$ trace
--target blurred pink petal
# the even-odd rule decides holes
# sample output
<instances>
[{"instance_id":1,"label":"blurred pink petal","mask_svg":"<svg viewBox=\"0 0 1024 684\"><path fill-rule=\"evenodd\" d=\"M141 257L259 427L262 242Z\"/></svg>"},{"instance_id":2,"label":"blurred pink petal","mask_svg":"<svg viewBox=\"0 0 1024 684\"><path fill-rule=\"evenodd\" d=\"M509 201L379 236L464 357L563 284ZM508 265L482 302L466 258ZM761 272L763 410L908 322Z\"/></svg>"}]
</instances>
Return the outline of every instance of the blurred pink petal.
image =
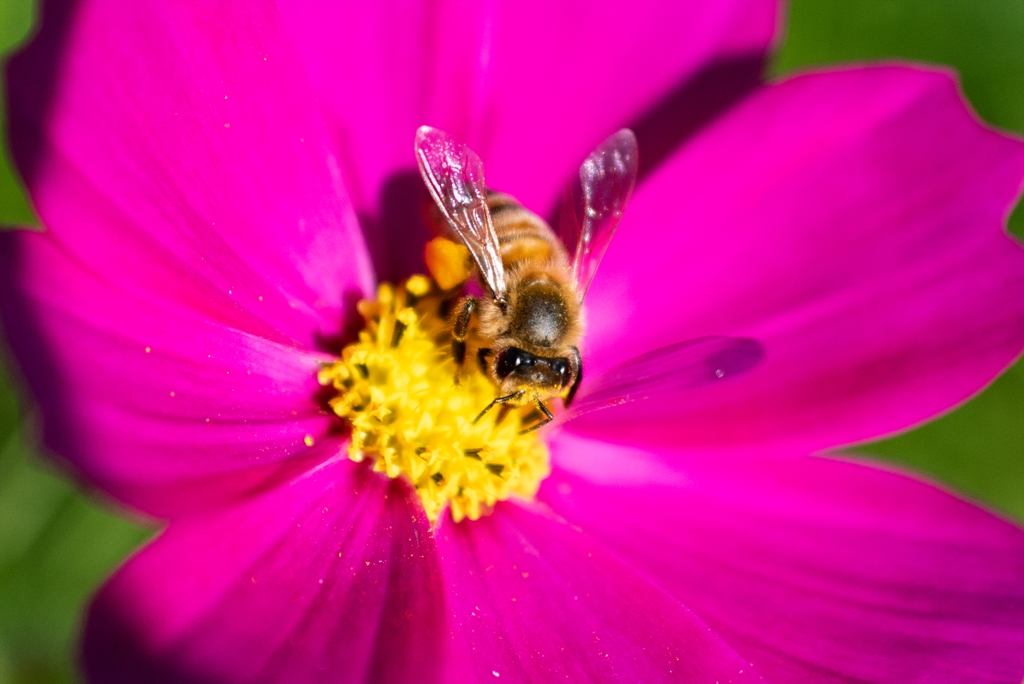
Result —
<instances>
[{"instance_id":1,"label":"blurred pink petal","mask_svg":"<svg viewBox=\"0 0 1024 684\"><path fill-rule=\"evenodd\" d=\"M301 54L308 77L323 104L357 208L389 233L376 233L391 266L380 266L380 276L393 279L420 268L423 236L407 237L419 214L422 185L414 169L409 132L426 123L448 131L483 157L489 186L506 189L535 211L550 213L563 184L597 143L628 122L636 123L649 110L673 97L705 67L734 68L739 84L719 78L708 92L686 98L686 107L673 107L668 121L649 121L641 136L641 145L665 143L661 123L680 131L694 111L724 104L753 84L776 32L780 9L774 0L719 0L681 3L649 2L577 2L396 2L364 3L310 2L283 3L280 9Z\"/></svg>"},{"instance_id":2,"label":"blurred pink petal","mask_svg":"<svg viewBox=\"0 0 1024 684\"><path fill-rule=\"evenodd\" d=\"M333 422L310 398L320 389L315 377L319 362L330 356L250 332L118 286L111 279L74 259L51 231L41 235L23 232L0 234L0 282L9 279L0 301L8 327L12 349L31 362L22 365L44 409L46 442L84 476L119 499L151 514L166 516L217 505L265 485L306 461L321 460L328 451L310 451L304 444L305 435L327 442Z\"/></svg>"},{"instance_id":3,"label":"blurred pink petal","mask_svg":"<svg viewBox=\"0 0 1024 684\"><path fill-rule=\"evenodd\" d=\"M37 41L9 64L12 146L41 220L56 241L85 267L100 272L116 288L263 336L312 346L320 335L336 335L344 298L372 292L373 280L358 227L323 125L287 39L276 31L275 9L263 3L124 3L99 0L75 4L72 22L48 21ZM105 308L105 301L77 301L70 291L63 295L81 307Z\"/></svg>"},{"instance_id":4,"label":"blurred pink petal","mask_svg":"<svg viewBox=\"0 0 1024 684\"><path fill-rule=\"evenodd\" d=\"M491 681L496 677L518 681L627 682L762 682L751 666L694 615L610 556L590 539L540 508L504 505L490 516L468 524L445 523L437 534L452 619L454 654L444 681Z\"/></svg>"},{"instance_id":5,"label":"blurred pink petal","mask_svg":"<svg viewBox=\"0 0 1024 684\"><path fill-rule=\"evenodd\" d=\"M261 682L437 682L445 640L444 594L436 548L414 494L400 480L387 480L350 462L335 460L237 508L176 522L126 564L102 590L91 609L85 636L85 671L90 680L165 683L212 681L224 683Z\"/></svg>"},{"instance_id":6,"label":"blurred pink petal","mask_svg":"<svg viewBox=\"0 0 1024 684\"><path fill-rule=\"evenodd\" d=\"M616 440L659 442L693 448L804 452L874 438L915 425L969 398L1012 362L1024 346L1024 251L1002 228L1024 177L1024 143L978 126L948 75L903 67L877 67L803 75L763 89L684 148L653 177L639 187L588 297L587 365L590 377L622 360L664 345L708 335L753 337L765 346L764 363L741 379L655 402L639 402L590 414L569 424L570 429Z\"/></svg>"},{"instance_id":7,"label":"blurred pink petal","mask_svg":"<svg viewBox=\"0 0 1024 684\"><path fill-rule=\"evenodd\" d=\"M318 346L337 344L342 317L374 284L359 231L320 120L288 50L288 41L274 32L274 8L242 3L212 8L197 4L129 5L101 1L77 5L72 25L46 22L39 40L10 66L11 118L14 148L47 234L0 237L7 291L19 292L2 304L11 343L28 361L22 368L44 409L47 443L87 477L127 503L153 514L168 515L217 503L264 484L286 461L302 455L306 434L320 440L330 422L313 402ZM53 60L53 42L66 41L61 60Z\"/></svg>"},{"instance_id":8,"label":"blurred pink petal","mask_svg":"<svg viewBox=\"0 0 1024 684\"><path fill-rule=\"evenodd\" d=\"M753 458L724 467L707 464L682 471L665 469L666 456L576 439L559 442L559 469L544 485L540 498L595 540L692 609L772 682L1016 682L1024 671L1024 530L926 483L893 472L853 462L815 457Z\"/></svg>"},{"instance_id":9,"label":"blurred pink petal","mask_svg":"<svg viewBox=\"0 0 1024 684\"><path fill-rule=\"evenodd\" d=\"M922 483L879 470L799 455L907 428L967 399L1024 348L1024 252L1001 228L1024 175L1024 145L979 126L946 75L898 66L812 74L750 92L778 22L776 3L606 4L399 3L383 5L133 4L85 0L48 9L41 36L10 65L11 127L17 160L48 232L0 237L0 314L44 415L47 443L86 478L123 502L172 520L164 534L128 562L99 594L90 614L84 656L90 681L236 682L521 680L738 681L766 673L773 681L1020 679L1024 649L1024 531ZM342 460L345 430L322 410L314 373L358 323L352 307L382 277L393 278L421 265L420 182L413 172L412 134L422 124L442 126L482 154L491 184L550 214L559 186L598 140L623 125L634 125L641 147L641 184L588 299L587 391L606 402L620 389L593 379L614 367L648 371L659 348L686 389L660 382L660 397L587 414L552 436L555 474L541 495L569 524L537 505L500 503L490 518L430 530L408 486ZM701 451L741 458L695 460ZM621 392L637 391L620 372Z\"/></svg>"},{"instance_id":10,"label":"blurred pink petal","mask_svg":"<svg viewBox=\"0 0 1024 684\"><path fill-rule=\"evenodd\" d=\"M759 341L749 338L722 336L706 336L662 346L616 364L594 377L588 375L586 385L567 411L558 418L564 423L584 415L617 407L609 416L621 421L622 413L637 414L641 423L666 405L673 405L687 395L697 397L704 388L740 378L758 367L764 359L764 347ZM584 427L593 424L594 415L579 423ZM638 402L635 406L622 406L631 402Z\"/></svg>"},{"instance_id":11,"label":"blurred pink petal","mask_svg":"<svg viewBox=\"0 0 1024 684\"><path fill-rule=\"evenodd\" d=\"M220 682L492 681L495 671L512 681L563 676L590 681L761 681L750 666L688 610L611 558L585 536L543 513L510 506L475 525L447 525L437 535L438 549L412 494L401 480L385 480L365 468L336 459L236 508L177 521L119 571L94 601L85 638L87 675L97 681L187 682L214 676Z\"/></svg>"}]
</instances>

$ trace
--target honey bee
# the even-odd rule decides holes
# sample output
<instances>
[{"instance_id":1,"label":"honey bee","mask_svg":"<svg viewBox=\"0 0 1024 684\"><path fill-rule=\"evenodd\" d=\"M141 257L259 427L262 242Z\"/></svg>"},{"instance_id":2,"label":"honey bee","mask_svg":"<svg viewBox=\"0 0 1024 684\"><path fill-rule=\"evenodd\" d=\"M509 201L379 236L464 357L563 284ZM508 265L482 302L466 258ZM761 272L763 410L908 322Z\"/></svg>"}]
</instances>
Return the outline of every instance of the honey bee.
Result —
<instances>
[{"instance_id":1,"label":"honey bee","mask_svg":"<svg viewBox=\"0 0 1024 684\"><path fill-rule=\"evenodd\" d=\"M439 237L427 244L427 266L441 288L459 291L475 273L485 296L462 296L451 316L451 352L459 373L466 361L468 336L475 320L474 339L479 341L476 355L481 371L495 383L499 394L477 417L477 421L497 405L503 410L532 404L540 411L540 420L522 432L536 430L555 418L545 402L560 397L566 409L572 403L584 376L579 344L583 329L581 305L635 184L639 162L635 135L625 128L607 139L585 160L569 195L558 234L542 219L508 195L487 190L481 160L470 149L440 130L425 126L416 131L415 150L419 170L436 205L432 221Z\"/></svg>"}]
</instances>

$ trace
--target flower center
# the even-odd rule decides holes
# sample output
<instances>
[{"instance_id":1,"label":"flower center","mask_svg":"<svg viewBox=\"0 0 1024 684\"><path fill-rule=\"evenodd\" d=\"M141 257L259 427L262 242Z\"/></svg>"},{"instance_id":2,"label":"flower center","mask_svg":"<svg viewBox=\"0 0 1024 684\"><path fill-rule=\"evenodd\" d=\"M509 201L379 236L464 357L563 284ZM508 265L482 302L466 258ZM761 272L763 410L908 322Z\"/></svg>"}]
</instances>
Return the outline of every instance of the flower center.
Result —
<instances>
[{"instance_id":1,"label":"flower center","mask_svg":"<svg viewBox=\"0 0 1024 684\"><path fill-rule=\"evenodd\" d=\"M332 385L339 393L329 402L334 412L352 424L349 458L357 462L373 457L375 470L393 478L404 474L414 486L430 521L435 522L448 504L454 522L467 518L474 520L488 513L495 503L516 495L530 499L536 492L542 479L549 474L548 451L535 432L519 434L524 418L531 408L489 412L476 423L475 419L496 396L496 387L469 359L455 382L456 367L450 353L450 329L441 312L447 302L428 277L414 276L396 287L386 283L379 285L376 301L362 300L357 307L367 323L358 340L343 349L340 361L324 366L318 375L321 385Z\"/></svg>"}]
</instances>

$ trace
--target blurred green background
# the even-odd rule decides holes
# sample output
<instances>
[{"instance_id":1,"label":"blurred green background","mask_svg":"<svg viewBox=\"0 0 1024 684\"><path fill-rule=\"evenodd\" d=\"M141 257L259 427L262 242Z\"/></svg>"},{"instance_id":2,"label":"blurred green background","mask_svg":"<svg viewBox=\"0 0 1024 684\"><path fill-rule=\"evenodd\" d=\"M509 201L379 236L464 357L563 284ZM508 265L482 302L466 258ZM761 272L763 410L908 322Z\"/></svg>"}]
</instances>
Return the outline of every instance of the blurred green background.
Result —
<instances>
[{"instance_id":1,"label":"blurred green background","mask_svg":"<svg viewBox=\"0 0 1024 684\"><path fill-rule=\"evenodd\" d=\"M75 682L73 662L79 620L90 593L121 559L150 534L150 530L125 521L75 487L38 456L31 435L31 408L17 403L8 381L0 376L0 683ZM951 65L960 72L965 92L983 119L1001 128L1024 135L1024 0L796 0L791 6L785 40L770 69L775 77L810 66L853 61L899 58ZM857 450L922 472L1012 518L1024 522L1024 363L1019 363L977 398L949 415L905 435ZM0 0L0 53L7 55L30 36L34 7L28 0ZM28 224L34 220L4 153L0 150L0 224ZM1024 210L1018 207L1011 220L1011 231L1024 239Z\"/></svg>"}]
</instances>

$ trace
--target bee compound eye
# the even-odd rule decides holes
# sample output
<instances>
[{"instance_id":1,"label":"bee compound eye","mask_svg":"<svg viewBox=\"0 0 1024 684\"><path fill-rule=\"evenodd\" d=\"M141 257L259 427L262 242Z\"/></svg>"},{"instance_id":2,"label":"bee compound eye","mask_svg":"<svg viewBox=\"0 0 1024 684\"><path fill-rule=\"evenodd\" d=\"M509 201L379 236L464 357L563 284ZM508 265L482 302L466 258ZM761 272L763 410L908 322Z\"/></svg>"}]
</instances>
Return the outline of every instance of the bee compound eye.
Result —
<instances>
[{"instance_id":1,"label":"bee compound eye","mask_svg":"<svg viewBox=\"0 0 1024 684\"><path fill-rule=\"evenodd\" d=\"M504 351L497 357L495 371L499 379L504 379L523 363L525 355L520 349L512 347Z\"/></svg>"},{"instance_id":2,"label":"bee compound eye","mask_svg":"<svg viewBox=\"0 0 1024 684\"><path fill-rule=\"evenodd\" d=\"M560 382L563 387L567 385L570 379L570 370L568 362L566 359L559 358L552 362L553 369L558 375Z\"/></svg>"}]
</instances>

